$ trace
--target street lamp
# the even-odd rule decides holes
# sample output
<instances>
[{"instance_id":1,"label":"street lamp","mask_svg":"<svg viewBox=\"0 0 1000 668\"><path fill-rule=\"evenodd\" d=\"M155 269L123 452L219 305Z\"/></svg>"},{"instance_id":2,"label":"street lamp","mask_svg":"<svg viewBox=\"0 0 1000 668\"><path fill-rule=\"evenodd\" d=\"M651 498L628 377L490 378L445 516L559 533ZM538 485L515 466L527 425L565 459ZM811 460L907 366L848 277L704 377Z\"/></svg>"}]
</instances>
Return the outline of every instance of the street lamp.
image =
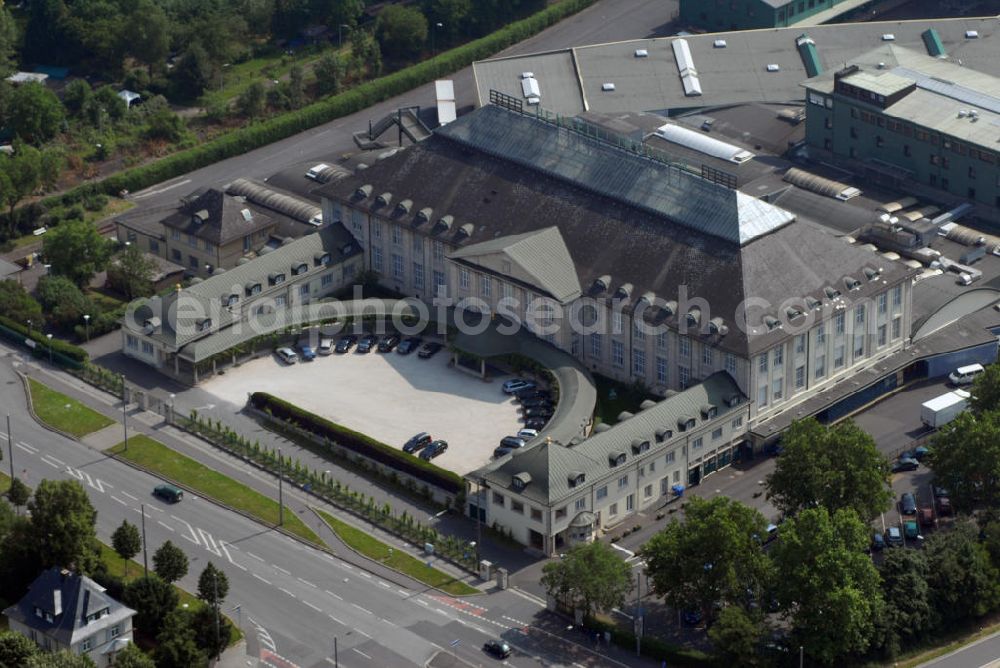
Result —
<instances>
[{"instance_id":1,"label":"street lamp","mask_svg":"<svg viewBox=\"0 0 1000 668\"><path fill-rule=\"evenodd\" d=\"M49 354L50 362L50 366L53 362L52 347L52 339L53 335L49 332L46 336L48 343Z\"/></svg>"},{"instance_id":2,"label":"street lamp","mask_svg":"<svg viewBox=\"0 0 1000 668\"><path fill-rule=\"evenodd\" d=\"M351 26L344 24L340 24L338 27L338 51L342 49L342 29L344 28L351 29Z\"/></svg>"},{"instance_id":3,"label":"street lamp","mask_svg":"<svg viewBox=\"0 0 1000 668\"><path fill-rule=\"evenodd\" d=\"M30 336L32 328L32 321L31 319L27 319L28 328L28 332L29 336Z\"/></svg>"},{"instance_id":4,"label":"street lamp","mask_svg":"<svg viewBox=\"0 0 1000 668\"><path fill-rule=\"evenodd\" d=\"M88 343L90 339L89 328L89 323L91 316L88 314L84 314L83 318L84 318L85 322L86 332L86 339Z\"/></svg>"},{"instance_id":5,"label":"street lamp","mask_svg":"<svg viewBox=\"0 0 1000 668\"><path fill-rule=\"evenodd\" d=\"M435 22L432 26L431 34L432 42L432 57L436 52L436 48L435 44L436 40L436 28L443 28L443 24L440 22Z\"/></svg>"},{"instance_id":6,"label":"street lamp","mask_svg":"<svg viewBox=\"0 0 1000 668\"><path fill-rule=\"evenodd\" d=\"M230 63L226 63L221 65L220 72L220 83L219 88L220 92L223 88L224 76L224 70L230 67Z\"/></svg>"},{"instance_id":7,"label":"street lamp","mask_svg":"<svg viewBox=\"0 0 1000 668\"><path fill-rule=\"evenodd\" d=\"M120 373L122 388L123 420L124 445L123 450L127 452L128 439L127 424L127 405L126 382L125 375Z\"/></svg>"}]
</instances>

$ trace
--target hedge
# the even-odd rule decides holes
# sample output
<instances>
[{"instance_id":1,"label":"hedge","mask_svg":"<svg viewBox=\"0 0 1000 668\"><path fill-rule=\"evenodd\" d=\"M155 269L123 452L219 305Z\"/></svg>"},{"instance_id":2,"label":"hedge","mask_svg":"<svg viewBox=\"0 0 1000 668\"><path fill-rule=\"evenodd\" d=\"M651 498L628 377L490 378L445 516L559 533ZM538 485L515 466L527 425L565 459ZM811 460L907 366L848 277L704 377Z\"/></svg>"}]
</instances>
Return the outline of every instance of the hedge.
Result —
<instances>
[{"instance_id":1,"label":"hedge","mask_svg":"<svg viewBox=\"0 0 1000 668\"><path fill-rule=\"evenodd\" d=\"M459 475L391 446L337 424L264 392L254 392L249 399L250 405L258 410L263 411L277 419L291 423L316 436L435 486L446 492L457 495L464 492L464 481Z\"/></svg>"},{"instance_id":2,"label":"hedge","mask_svg":"<svg viewBox=\"0 0 1000 668\"><path fill-rule=\"evenodd\" d=\"M18 322L4 316L0 316L0 325L27 339L31 339L42 347L47 353L50 346L53 352L60 354L79 364L87 363L89 355L84 349L56 338L48 339L46 335L38 329L33 329L29 332L28 328Z\"/></svg>"},{"instance_id":3,"label":"hedge","mask_svg":"<svg viewBox=\"0 0 1000 668\"><path fill-rule=\"evenodd\" d=\"M245 153L363 109L468 66L474 61L484 59L535 34L592 4L596 0L563 0L526 18L510 24L484 37L438 55L430 59L357 86L347 91L315 102L305 107L232 131L201 145L174 153L152 163L123 171L101 180L79 186L63 194L41 201L44 206L78 202L96 193L116 195L123 190L136 191L228 158Z\"/></svg>"},{"instance_id":4,"label":"hedge","mask_svg":"<svg viewBox=\"0 0 1000 668\"><path fill-rule=\"evenodd\" d=\"M673 645L654 636L643 635L640 648L642 656L666 662L671 666L680 666L688 668L704 668L716 665L711 655L700 650ZM589 616L584 622L584 626L589 629L601 633L610 632L612 641L620 647L634 651L636 644L636 637L633 632L621 629L617 625L601 621Z\"/></svg>"}]
</instances>

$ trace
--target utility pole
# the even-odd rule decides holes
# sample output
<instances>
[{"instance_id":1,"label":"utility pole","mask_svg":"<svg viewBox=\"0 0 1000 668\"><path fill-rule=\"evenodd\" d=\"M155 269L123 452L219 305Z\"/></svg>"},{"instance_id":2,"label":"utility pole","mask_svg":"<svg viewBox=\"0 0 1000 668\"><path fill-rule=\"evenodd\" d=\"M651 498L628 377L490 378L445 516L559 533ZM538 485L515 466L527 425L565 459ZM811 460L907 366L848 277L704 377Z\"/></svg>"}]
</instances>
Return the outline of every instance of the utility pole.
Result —
<instances>
[{"instance_id":1,"label":"utility pole","mask_svg":"<svg viewBox=\"0 0 1000 668\"><path fill-rule=\"evenodd\" d=\"M217 586L217 572L213 569L212 573L213 577L213 594L215 614L215 626L216 640L215 655L216 661L218 661L221 649L220 622L219 618L220 614L220 603L218 599Z\"/></svg>"},{"instance_id":2,"label":"utility pole","mask_svg":"<svg viewBox=\"0 0 1000 668\"><path fill-rule=\"evenodd\" d=\"M800 646L799 651L799 668L803 668L804 658L804 650L803 646Z\"/></svg>"},{"instance_id":3,"label":"utility pole","mask_svg":"<svg viewBox=\"0 0 1000 668\"><path fill-rule=\"evenodd\" d=\"M148 578L148 560L146 544L145 519L144 503L140 505L141 512L141 521L142 541L144 576Z\"/></svg>"},{"instance_id":4,"label":"utility pole","mask_svg":"<svg viewBox=\"0 0 1000 668\"><path fill-rule=\"evenodd\" d=\"M641 635L643 623L642 608L642 594L641 590L642 574L638 572L636 576L637 590L637 606L635 620L635 626L634 630L636 638L636 656L641 658Z\"/></svg>"},{"instance_id":5,"label":"utility pole","mask_svg":"<svg viewBox=\"0 0 1000 668\"><path fill-rule=\"evenodd\" d=\"M284 512L283 507L283 463L281 449L278 449L278 465L279 487L279 526L283 526L283 516Z\"/></svg>"},{"instance_id":6,"label":"utility pole","mask_svg":"<svg viewBox=\"0 0 1000 668\"><path fill-rule=\"evenodd\" d=\"M13 437L11 429L11 422L10 415L7 413L6 419L8 443L8 455L11 479L13 482L14 476L14 468L12 451Z\"/></svg>"},{"instance_id":7,"label":"utility pole","mask_svg":"<svg viewBox=\"0 0 1000 668\"><path fill-rule=\"evenodd\" d=\"M123 413L124 448L124 451L127 452L128 441L127 422L127 395L125 375L121 374L122 391Z\"/></svg>"},{"instance_id":8,"label":"utility pole","mask_svg":"<svg viewBox=\"0 0 1000 668\"><path fill-rule=\"evenodd\" d=\"M476 482L477 486L476 509L476 532L477 537L476 544L476 555L477 569L479 568L480 558L480 552L482 540L481 529L482 505L482 500L481 487L482 479L477 479Z\"/></svg>"},{"instance_id":9,"label":"utility pole","mask_svg":"<svg viewBox=\"0 0 1000 668\"><path fill-rule=\"evenodd\" d=\"M338 641L336 636L334 636L334 662L335 668L339 668L338 647Z\"/></svg>"}]
</instances>

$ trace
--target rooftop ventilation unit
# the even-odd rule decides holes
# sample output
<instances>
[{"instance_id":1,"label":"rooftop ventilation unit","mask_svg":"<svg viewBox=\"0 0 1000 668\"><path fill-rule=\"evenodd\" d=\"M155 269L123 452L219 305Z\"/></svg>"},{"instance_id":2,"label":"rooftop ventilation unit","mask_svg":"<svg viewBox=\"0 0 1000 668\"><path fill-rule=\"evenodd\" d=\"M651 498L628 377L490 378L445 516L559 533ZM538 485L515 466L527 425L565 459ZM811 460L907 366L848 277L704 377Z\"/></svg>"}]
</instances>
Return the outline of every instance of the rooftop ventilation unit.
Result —
<instances>
[{"instance_id":1,"label":"rooftop ventilation unit","mask_svg":"<svg viewBox=\"0 0 1000 668\"><path fill-rule=\"evenodd\" d=\"M769 72L776 72L780 71L780 67L777 63L766 64L766 71Z\"/></svg>"},{"instance_id":2,"label":"rooftop ventilation unit","mask_svg":"<svg viewBox=\"0 0 1000 668\"><path fill-rule=\"evenodd\" d=\"M251 222L253 219L253 214L249 209L245 208L241 210L241 214L245 222Z\"/></svg>"},{"instance_id":3,"label":"rooftop ventilation unit","mask_svg":"<svg viewBox=\"0 0 1000 668\"><path fill-rule=\"evenodd\" d=\"M881 38L883 42L895 41L895 35L891 33L884 33L886 34L882 34Z\"/></svg>"},{"instance_id":4,"label":"rooftop ventilation unit","mask_svg":"<svg viewBox=\"0 0 1000 668\"><path fill-rule=\"evenodd\" d=\"M647 49L639 49L635 50L634 55L637 58L644 58L648 57L648 53Z\"/></svg>"},{"instance_id":5,"label":"rooftop ventilation unit","mask_svg":"<svg viewBox=\"0 0 1000 668\"><path fill-rule=\"evenodd\" d=\"M608 92L612 92L615 91L616 87L614 83L608 82L602 84L602 91Z\"/></svg>"},{"instance_id":6,"label":"rooftop ventilation unit","mask_svg":"<svg viewBox=\"0 0 1000 668\"><path fill-rule=\"evenodd\" d=\"M974 30L967 30L965 33L965 38L968 39L976 39L980 36L979 35L978 31Z\"/></svg>"},{"instance_id":7,"label":"rooftop ventilation unit","mask_svg":"<svg viewBox=\"0 0 1000 668\"><path fill-rule=\"evenodd\" d=\"M522 78L520 79L527 79L534 78L534 73L530 71L526 71L521 73L520 77Z\"/></svg>"},{"instance_id":8,"label":"rooftop ventilation unit","mask_svg":"<svg viewBox=\"0 0 1000 668\"><path fill-rule=\"evenodd\" d=\"M725 48L727 47L727 43L725 39L716 39L713 43L713 47L716 48Z\"/></svg>"},{"instance_id":9,"label":"rooftop ventilation unit","mask_svg":"<svg viewBox=\"0 0 1000 668\"><path fill-rule=\"evenodd\" d=\"M535 98L540 98L540 89L538 80L532 77L522 78L521 82L523 95L528 99Z\"/></svg>"}]
</instances>

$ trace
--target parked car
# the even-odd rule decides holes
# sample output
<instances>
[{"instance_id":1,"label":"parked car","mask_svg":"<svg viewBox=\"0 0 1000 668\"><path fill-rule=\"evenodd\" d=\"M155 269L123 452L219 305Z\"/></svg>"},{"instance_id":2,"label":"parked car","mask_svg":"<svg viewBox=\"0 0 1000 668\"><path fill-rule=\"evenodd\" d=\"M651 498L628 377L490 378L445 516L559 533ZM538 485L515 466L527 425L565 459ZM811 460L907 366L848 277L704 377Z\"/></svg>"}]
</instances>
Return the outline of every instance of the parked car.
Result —
<instances>
[{"instance_id":1,"label":"parked car","mask_svg":"<svg viewBox=\"0 0 1000 668\"><path fill-rule=\"evenodd\" d=\"M513 449L505 447L499 446L493 452L493 458L499 458L509 454Z\"/></svg>"},{"instance_id":2,"label":"parked car","mask_svg":"<svg viewBox=\"0 0 1000 668\"><path fill-rule=\"evenodd\" d=\"M531 388L514 393L516 400L523 403L525 401L541 398L548 400L551 400L553 394L548 390L543 390L535 388Z\"/></svg>"},{"instance_id":3,"label":"parked car","mask_svg":"<svg viewBox=\"0 0 1000 668\"><path fill-rule=\"evenodd\" d=\"M921 462L930 452L928 448L923 446L919 446L913 449L913 458Z\"/></svg>"},{"instance_id":4,"label":"parked car","mask_svg":"<svg viewBox=\"0 0 1000 668\"><path fill-rule=\"evenodd\" d=\"M322 338L319 343L317 351L320 355L329 355L333 353L335 345L334 340L326 338Z\"/></svg>"},{"instance_id":5,"label":"parked car","mask_svg":"<svg viewBox=\"0 0 1000 668\"><path fill-rule=\"evenodd\" d=\"M538 435L538 430L525 428L519 430L516 435L518 438L522 439L526 442L537 437Z\"/></svg>"},{"instance_id":6,"label":"parked car","mask_svg":"<svg viewBox=\"0 0 1000 668\"><path fill-rule=\"evenodd\" d=\"M419 347L422 340L420 337L409 337L402 340L397 348L396 353L404 355L408 355Z\"/></svg>"},{"instance_id":7,"label":"parked car","mask_svg":"<svg viewBox=\"0 0 1000 668\"><path fill-rule=\"evenodd\" d=\"M422 359L427 359L433 356L443 348L443 344L431 341L423 344L423 345L418 352L418 357Z\"/></svg>"},{"instance_id":8,"label":"parked car","mask_svg":"<svg viewBox=\"0 0 1000 668\"><path fill-rule=\"evenodd\" d=\"M511 647L505 642L501 640L489 640L484 644L483 649L485 652L499 659L506 659L510 657L512 652Z\"/></svg>"},{"instance_id":9,"label":"parked car","mask_svg":"<svg viewBox=\"0 0 1000 668\"><path fill-rule=\"evenodd\" d=\"M423 459L428 461L433 458L443 453L447 450L448 446L447 442L442 440L435 440L426 446L421 452L419 456Z\"/></svg>"},{"instance_id":10,"label":"parked car","mask_svg":"<svg viewBox=\"0 0 1000 668\"><path fill-rule=\"evenodd\" d=\"M295 351L287 347L282 347L275 350L275 353L281 361L288 365L295 364L298 360L298 356Z\"/></svg>"},{"instance_id":11,"label":"parked car","mask_svg":"<svg viewBox=\"0 0 1000 668\"><path fill-rule=\"evenodd\" d=\"M935 498L942 497L946 497L950 496L948 491L945 487L935 486L932 489Z\"/></svg>"},{"instance_id":12,"label":"parked car","mask_svg":"<svg viewBox=\"0 0 1000 668\"><path fill-rule=\"evenodd\" d=\"M917 520L913 519L908 519L904 521L904 534L907 539L917 539L920 534Z\"/></svg>"},{"instance_id":13,"label":"parked car","mask_svg":"<svg viewBox=\"0 0 1000 668\"><path fill-rule=\"evenodd\" d=\"M871 544L870 549L872 552L881 551L884 549L886 544L883 535L880 533L874 533Z\"/></svg>"},{"instance_id":14,"label":"parked car","mask_svg":"<svg viewBox=\"0 0 1000 668\"><path fill-rule=\"evenodd\" d=\"M913 494L909 492L905 492L900 499L900 511L902 515L915 516L917 512L917 508L915 498Z\"/></svg>"},{"instance_id":15,"label":"parked car","mask_svg":"<svg viewBox=\"0 0 1000 668\"><path fill-rule=\"evenodd\" d=\"M946 496L938 496L936 499L937 516L950 516L952 513L952 506L950 502L950 498Z\"/></svg>"},{"instance_id":16,"label":"parked car","mask_svg":"<svg viewBox=\"0 0 1000 668\"><path fill-rule=\"evenodd\" d=\"M378 344L378 352L385 353L392 352L400 342L401 338L398 334L388 334L382 338L382 339Z\"/></svg>"},{"instance_id":17,"label":"parked car","mask_svg":"<svg viewBox=\"0 0 1000 668\"><path fill-rule=\"evenodd\" d=\"M303 361L313 361L316 357L316 353L314 349L309 345L300 343L298 347L299 349L300 355Z\"/></svg>"},{"instance_id":18,"label":"parked car","mask_svg":"<svg viewBox=\"0 0 1000 668\"><path fill-rule=\"evenodd\" d=\"M928 527L932 527L936 525L936 520L933 509L929 506L923 506L918 509L918 518L921 526Z\"/></svg>"},{"instance_id":19,"label":"parked car","mask_svg":"<svg viewBox=\"0 0 1000 668\"><path fill-rule=\"evenodd\" d=\"M949 374L949 381L954 385L971 385L977 377L985 371L984 367L980 364L976 363L958 368Z\"/></svg>"},{"instance_id":20,"label":"parked car","mask_svg":"<svg viewBox=\"0 0 1000 668\"><path fill-rule=\"evenodd\" d=\"M374 346L378 343L379 337L374 334L365 334L359 341L357 347L357 352L360 353L365 354L369 353Z\"/></svg>"},{"instance_id":21,"label":"parked car","mask_svg":"<svg viewBox=\"0 0 1000 668\"><path fill-rule=\"evenodd\" d=\"M684 623L690 626L696 626L702 621L702 615L700 611L692 609L682 611L682 616Z\"/></svg>"},{"instance_id":22,"label":"parked car","mask_svg":"<svg viewBox=\"0 0 1000 668\"><path fill-rule=\"evenodd\" d=\"M503 383L502 389L505 394L513 394L522 390L533 389L537 387L537 384L532 381L521 379L511 379Z\"/></svg>"},{"instance_id":23,"label":"parked car","mask_svg":"<svg viewBox=\"0 0 1000 668\"><path fill-rule=\"evenodd\" d=\"M520 402L523 408L537 407L542 406L552 407L553 405L549 398L542 397L539 397Z\"/></svg>"},{"instance_id":24,"label":"parked car","mask_svg":"<svg viewBox=\"0 0 1000 668\"><path fill-rule=\"evenodd\" d=\"M155 486L152 494L170 503L179 503L183 498L183 490L175 486L168 484L163 484Z\"/></svg>"},{"instance_id":25,"label":"parked car","mask_svg":"<svg viewBox=\"0 0 1000 668\"><path fill-rule=\"evenodd\" d=\"M341 354L349 352L358 342L358 337L353 334L346 334L339 339L335 348L336 353Z\"/></svg>"},{"instance_id":26,"label":"parked car","mask_svg":"<svg viewBox=\"0 0 1000 668\"><path fill-rule=\"evenodd\" d=\"M909 457L902 457L895 462L894 462L891 469L893 473L918 470L919 463L916 459Z\"/></svg>"},{"instance_id":27,"label":"parked car","mask_svg":"<svg viewBox=\"0 0 1000 668\"><path fill-rule=\"evenodd\" d=\"M433 439L427 432L421 432L414 436L405 443L402 450L407 453L412 454L431 443Z\"/></svg>"},{"instance_id":28,"label":"parked car","mask_svg":"<svg viewBox=\"0 0 1000 668\"><path fill-rule=\"evenodd\" d=\"M515 436L507 436L502 439L500 443L500 447L504 447L512 449L524 447L525 441Z\"/></svg>"},{"instance_id":29,"label":"parked car","mask_svg":"<svg viewBox=\"0 0 1000 668\"><path fill-rule=\"evenodd\" d=\"M891 547L904 545L904 540L901 532L898 526L891 526L886 529L885 536L885 541L887 545Z\"/></svg>"},{"instance_id":30,"label":"parked car","mask_svg":"<svg viewBox=\"0 0 1000 668\"><path fill-rule=\"evenodd\" d=\"M552 416L554 412L553 408L550 406L536 406L524 409L523 414L526 417L543 417L548 418Z\"/></svg>"},{"instance_id":31,"label":"parked car","mask_svg":"<svg viewBox=\"0 0 1000 668\"><path fill-rule=\"evenodd\" d=\"M524 422L525 428L536 430L540 430L544 428L548 422L548 419L543 417L529 417L531 418L526 418Z\"/></svg>"}]
</instances>

